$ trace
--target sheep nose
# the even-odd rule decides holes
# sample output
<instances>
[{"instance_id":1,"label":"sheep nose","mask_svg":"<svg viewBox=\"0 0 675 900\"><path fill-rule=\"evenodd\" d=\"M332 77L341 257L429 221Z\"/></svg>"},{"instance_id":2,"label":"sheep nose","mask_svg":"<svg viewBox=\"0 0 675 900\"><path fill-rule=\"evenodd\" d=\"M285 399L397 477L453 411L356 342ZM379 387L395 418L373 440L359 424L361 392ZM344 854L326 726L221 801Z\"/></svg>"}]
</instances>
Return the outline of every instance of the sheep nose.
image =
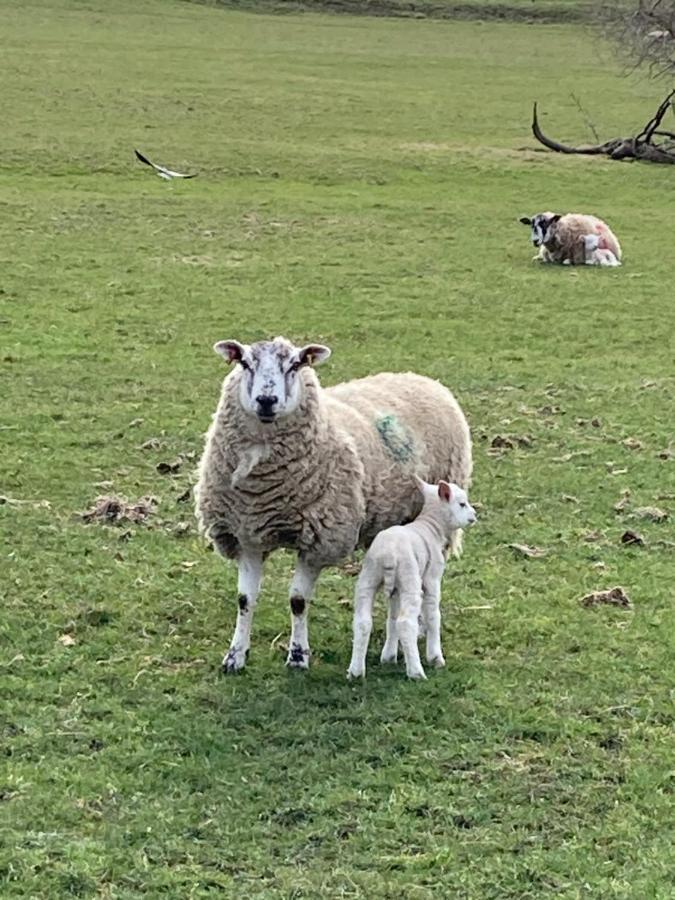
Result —
<instances>
[{"instance_id":1,"label":"sheep nose","mask_svg":"<svg viewBox=\"0 0 675 900\"><path fill-rule=\"evenodd\" d=\"M259 408L259 409L262 414L269 415L274 412L274 407L278 401L278 397L275 395L260 395L255 398Z\"/></svg>"}]
</instances>

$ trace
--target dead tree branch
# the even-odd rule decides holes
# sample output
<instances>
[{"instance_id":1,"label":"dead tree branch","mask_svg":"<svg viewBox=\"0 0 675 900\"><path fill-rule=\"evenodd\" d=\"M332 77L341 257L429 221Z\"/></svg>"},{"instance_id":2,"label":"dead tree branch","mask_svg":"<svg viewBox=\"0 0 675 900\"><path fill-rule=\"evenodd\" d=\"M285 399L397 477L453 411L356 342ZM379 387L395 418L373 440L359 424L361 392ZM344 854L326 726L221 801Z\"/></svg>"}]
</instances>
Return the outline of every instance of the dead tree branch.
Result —
<instances>
[{"instance_id":1,"label":"dead tree branch","mask_svg":"<svg viewBox=\"0 0 675 900\"><path fill-rule=\"evenodd\" d=\"M658 129L666 113L671 107L675 89L663 101L654 115L637 135L632 137L616 138L601 144L577 147L563 144L544 135L538 122L537 103L535 102L533 108L532 131L535 138L542 144L553 151L568 154L603 155L615 160L634 159L658 163L675 164L675 134ZM665 137L666 141L654 142L657 137Z\"/></svg>"}]
</instances>

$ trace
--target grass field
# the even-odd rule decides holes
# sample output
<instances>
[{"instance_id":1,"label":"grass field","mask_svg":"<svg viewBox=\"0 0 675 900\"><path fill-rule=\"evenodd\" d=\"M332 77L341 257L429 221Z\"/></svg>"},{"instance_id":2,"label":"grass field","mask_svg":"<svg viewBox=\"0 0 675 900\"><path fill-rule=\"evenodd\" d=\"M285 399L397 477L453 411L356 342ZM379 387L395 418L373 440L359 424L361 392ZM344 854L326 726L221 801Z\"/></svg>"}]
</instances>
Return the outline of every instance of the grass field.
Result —
<instances>
[{"instance_id":1,"label":"grass field","mask_svg":"<svg viewBox=\"0 0 675 900\"><path fill-rule=\"evenodd\" d=\"M592 139L571 95L575 93L603 138L634 131L660 102L662 87L619 79L609 55L581 27L248 14L171 1L19 0L3 4L3 127L0 131L0 322L2 375L0 437L2 768L0 772L0 897L339 898L671 898L675 891L673 710L674 548L672 216L675 170L535 153L528 129L532 99L540 100L543 126L561 140ZM185 495L225 370L210 348L217 338L252 340L277 333L330 344L334 356L319 372L325 384L387 368L420 371L451 385L471 420L475 442L474 500L482 504L480 525L467 536L465 556L447 571L443 594L445 669L414 685L374 662L384 622L379 614L367 683L347 684L353 574L326 571L311 615L312 669L304 676L283 668L290 556L273 557L256 621L249 667L240 678L221 678L217 669L234 623L236 574L199 540ZM620 270L538 269L518 216L547 208L589 210L606 217L623 241L626 265ZM77 514L108 493L160 500L147 525L85 525ZM193 182L165 184L133 160L134 146L166 165L199 170ZM581 596L617 584L629 592L632 608L582 608ZM643 507L659 507L672 517L660 524L641 517ZM511 543L541 546L543 558L519 557ZM640 533L645 546L621 545L627 528ZM628 489L624 512L613 508Z\"/></svg>"}]
</instances>

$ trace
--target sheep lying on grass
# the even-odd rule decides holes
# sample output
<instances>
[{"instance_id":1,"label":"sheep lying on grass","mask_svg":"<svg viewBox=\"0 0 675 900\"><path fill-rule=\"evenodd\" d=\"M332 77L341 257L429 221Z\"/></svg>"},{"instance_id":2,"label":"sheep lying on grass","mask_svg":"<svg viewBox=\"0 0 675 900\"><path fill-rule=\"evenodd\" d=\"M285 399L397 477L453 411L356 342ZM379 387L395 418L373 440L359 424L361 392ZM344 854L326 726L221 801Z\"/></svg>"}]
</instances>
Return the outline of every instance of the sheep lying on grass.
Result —
<instances>
[{"instance_id":1,"label":"sheep lying on grass","mask_svg":"<svg viewBox=\"0 0 675 900\"><path fill-rule=\"evenodd\" d=\"M307 627L308 603L321 568L340 562L358 546L368 546L379 530L414 519L423 502L410 477L415 472L433 481L445 476L468 488L472 466L471 443L467 421L452 394L438 382L415 374L381 374L322 389L311 365L327 360L331 350L315 343L299 348L283 338L247 345L231 340L218 342L214 349L237 367L224 380L220 401L206 439L196 490L196 512L200 526L222 555L237 559L239 604L236 629L222 666L229 673L244 667L250 643L251 620L261 585L264 557L281 546L297 551L298 559L290 590L291 628L287 665L307 669L310 655ZM454 553L461 552L460 531L451 541Z\"/></svg>"},{"instance_id":2,"label":"sheep lying on grass","mask_svg":"<svg viewBox=\"0 0 675 900\"><path fill-rule=\"evenodd\" d=\"M542 262L572 265L620 265L622 253L618 240L606 223L594 216L582 214L570 214L562 215L550 212L543 212L531 217L521 217L519 221L530 226L532 243L538 248L538 254L534 259ZM588 254L585 238L590 235L597 236L597 245Z\"/></svg>"},{"instance_id":3,"label":"sheep lying on grass","mask_svg":"<svg viewBox=\"0 0 675 900\"><path fill-rule=\"evenodd\" d=\"M436 486L417 480L424 499L423 508L415 520L407 525L390 527L377 535L366 554L356 586L354 612L354 642L351 662L347 673L350 678L365 676L366 655L372 626L372 610L376 592L383 587L389 602L385 643L381 656L382 663L396 662L399 640L402 645L408 678L425 679L417 645L419 613L426 628L426 657L429 664L439 667L445 666L440 639L440 608L441 580L444 572L447 546L453 535L476 522L475 510L470 505L465 491L456 485L442 481Z\"/></svg>"}]
</instances>

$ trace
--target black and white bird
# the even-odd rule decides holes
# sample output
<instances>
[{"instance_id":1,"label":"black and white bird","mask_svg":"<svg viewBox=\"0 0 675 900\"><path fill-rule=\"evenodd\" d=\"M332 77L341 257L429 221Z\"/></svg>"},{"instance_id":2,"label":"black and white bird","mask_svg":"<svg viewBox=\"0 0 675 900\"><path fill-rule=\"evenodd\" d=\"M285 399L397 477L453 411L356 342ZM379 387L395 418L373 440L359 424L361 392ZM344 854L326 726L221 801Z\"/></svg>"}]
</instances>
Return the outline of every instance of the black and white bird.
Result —
<instances>
[{"instance_id":1,"label":"black and white bird","mask_svg":"<svg viewBox=\"0 0 675 900\"><path fill-rule=\"evenodd\" d=\"M196 177L197 173L193 173L189 174L176 172L162 166L154 163L142 154L136 149L134 151L137 159L141 162L150 167L153 168L158 176L168 181L174 178L184 178L184 179Z\"/></svg>"}]
</instances>

